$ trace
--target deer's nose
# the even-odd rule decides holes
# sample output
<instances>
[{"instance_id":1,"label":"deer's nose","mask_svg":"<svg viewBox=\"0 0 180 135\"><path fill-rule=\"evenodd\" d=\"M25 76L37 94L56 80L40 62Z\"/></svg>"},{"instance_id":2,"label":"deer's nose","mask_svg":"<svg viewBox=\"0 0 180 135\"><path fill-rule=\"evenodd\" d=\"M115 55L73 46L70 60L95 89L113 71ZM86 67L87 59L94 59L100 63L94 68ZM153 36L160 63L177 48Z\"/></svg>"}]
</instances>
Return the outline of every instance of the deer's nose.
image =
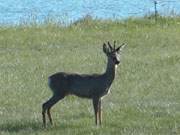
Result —
<instances>
[{"instance_id":1,"label":"deer's nose","mask_svg":"<svg viewBox=\"0 0 180 135\"><path fill-rule=\"evenodd\" d=\"M118 65L120 62L121 61L117 61L114 63Z\"/></svg>"},{"instance_id":2,"label":"deer's nose","mask_svg":"<svg viewBox=\"0 0 180 135\"><path fill-rule=\"evenodd\" d=\"M113 61L116 65L120 63L120 62L117 58L113 58Z\"/></svg>"}]
</instances>

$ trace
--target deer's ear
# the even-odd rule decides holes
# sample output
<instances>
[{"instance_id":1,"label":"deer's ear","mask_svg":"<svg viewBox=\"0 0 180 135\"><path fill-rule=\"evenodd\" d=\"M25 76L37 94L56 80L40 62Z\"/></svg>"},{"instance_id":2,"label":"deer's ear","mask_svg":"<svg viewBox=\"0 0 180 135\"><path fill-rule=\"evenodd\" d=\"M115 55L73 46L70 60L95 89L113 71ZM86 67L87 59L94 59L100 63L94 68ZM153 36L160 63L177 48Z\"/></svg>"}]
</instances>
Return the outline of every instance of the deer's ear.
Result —
<instances>
[{"instance_id":1,"label":"deer's ear","mask_svg":"<svg viewBox=\"0 0 180 135\"><path fill-rule=\"evenodd\" d=\"M125 46L126 46L124 42L123 44L116 49L116 52L118 52L122 51Z\"/></svg>"},{"instance_id":2,"label":"deer's ear","mask_svg":"<svg viewBox=\"0 0 180 135\"><path fill-rule=\"evenodd\" d=\"M107 54L109 53L109 51L108 47L104 42L103 47L103 52Z\"/></svg>"}]
</instances>

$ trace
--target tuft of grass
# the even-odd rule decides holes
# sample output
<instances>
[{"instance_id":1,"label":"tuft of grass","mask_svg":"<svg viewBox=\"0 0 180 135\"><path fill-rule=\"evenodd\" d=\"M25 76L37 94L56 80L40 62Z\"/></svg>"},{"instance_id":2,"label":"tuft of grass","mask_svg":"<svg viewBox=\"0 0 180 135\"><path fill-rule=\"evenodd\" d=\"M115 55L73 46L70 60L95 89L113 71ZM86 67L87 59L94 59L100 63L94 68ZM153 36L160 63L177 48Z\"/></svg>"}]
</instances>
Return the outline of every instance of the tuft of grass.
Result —
<instances>
[{"instance_id":1,"label":"tuft of grass","mask_svg":"<svg viewBox=\"0 0 180 135\"><path fill-rule=\"evenodd\" d=\"M13 134L41 134L45 135L56 134L65 134L69 135L73 134L77 135L82 134L89 135L98 134L102 135L117 134L138 134L168 135L173 134L180 134L180 82L179 76L180 72L180 18L160 18L157 23L148 18L131 18L123 21L99 20L93 20L91 17L77 22L68 26L63 26L52 23L28 26L18 26L0 27L0 109L0 134L4 135ZM94 116L92 104L90 100L83 99L72 96L67 97L52 108L52 114L55 125L51 126L49 125L45 130L42 126L41 106L44 101L51 97L51 92L47 86L47 77L52 74L60 71L86 73L102 73L106 67L106 56L103 54L102 47L103 42L117 40L120 45L123 41L128 45L122 52L121 64L118 68L116 78L111 88L111 93L103 99L102 105L103 107L103 125L96 127L94 123Z\"/></svg>"}]
</instances>

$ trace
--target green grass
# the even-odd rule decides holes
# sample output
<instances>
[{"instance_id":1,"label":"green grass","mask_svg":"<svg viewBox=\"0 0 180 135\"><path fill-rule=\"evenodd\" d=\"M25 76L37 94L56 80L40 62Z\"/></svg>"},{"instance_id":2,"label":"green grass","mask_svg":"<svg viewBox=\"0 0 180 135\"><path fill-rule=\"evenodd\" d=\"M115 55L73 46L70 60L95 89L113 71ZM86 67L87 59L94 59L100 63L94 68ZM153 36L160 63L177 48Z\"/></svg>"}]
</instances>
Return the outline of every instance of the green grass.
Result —
<instances>
[{"instance_id":1,"label":"green grass","mask_svg":"<svg viewBox=\"0 0 180 135\"><path fill-rule=\"evenodd\" d=\"M26 134L31 135L35 134L46 135L55 134L78 135L111 135L117 134L128 135L176 135L180 134L180 38L180 18L160 18L156 24L147 18L140 18L138 19L130 19L123 21L104 21L87 19L78 21L70 26L66 27L50 23L40 25L24 26L0 27L0 134L5 135L14 134L22 135ZM124 41L127 45L122 54L121 63L118 69L116 78L111 88L111 93L103 99L102 105L103 107L103 122L102 126L95 127L93 109L91 101L73 96L69 96L54 106L52 110L52 114L55 126L49 126L45 130L42 126L41 105L51 96L51 92L47 86L47 77L52 74L59 71L86 73L101 73L105 70L106 62L106 57L103 53L102 48L103 41L109 41L117 40L120 45Z\"/></svg>"}]
</instances>

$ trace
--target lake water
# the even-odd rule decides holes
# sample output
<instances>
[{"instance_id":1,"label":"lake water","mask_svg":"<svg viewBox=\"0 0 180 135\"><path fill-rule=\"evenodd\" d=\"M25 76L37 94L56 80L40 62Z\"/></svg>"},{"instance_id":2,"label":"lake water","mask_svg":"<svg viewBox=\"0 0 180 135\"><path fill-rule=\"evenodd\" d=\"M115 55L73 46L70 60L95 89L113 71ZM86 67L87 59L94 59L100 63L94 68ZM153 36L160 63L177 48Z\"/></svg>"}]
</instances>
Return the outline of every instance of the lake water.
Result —
<instances>
[{"instance_id":1,"label":"lake water","mask_svg":"<svg viewBox=\"0 0 180 135\"><path fill-rule=\"evenodd\" d=\"M141 16L145 14L149 14L154 12L154 4L153 0L0 0L0 25L10 25L17 24L25 22L30 22L35 20L38 22L43 22L49 18L53 19L58 22L70 23L79 19L87 15L91 15L93 18L106 19L123 19L132 16ZM180 0L157 0L157 8L158 12L164 15L170 14L172 11L178 14L180 13Z\"/></svg>"}]
</instances>

